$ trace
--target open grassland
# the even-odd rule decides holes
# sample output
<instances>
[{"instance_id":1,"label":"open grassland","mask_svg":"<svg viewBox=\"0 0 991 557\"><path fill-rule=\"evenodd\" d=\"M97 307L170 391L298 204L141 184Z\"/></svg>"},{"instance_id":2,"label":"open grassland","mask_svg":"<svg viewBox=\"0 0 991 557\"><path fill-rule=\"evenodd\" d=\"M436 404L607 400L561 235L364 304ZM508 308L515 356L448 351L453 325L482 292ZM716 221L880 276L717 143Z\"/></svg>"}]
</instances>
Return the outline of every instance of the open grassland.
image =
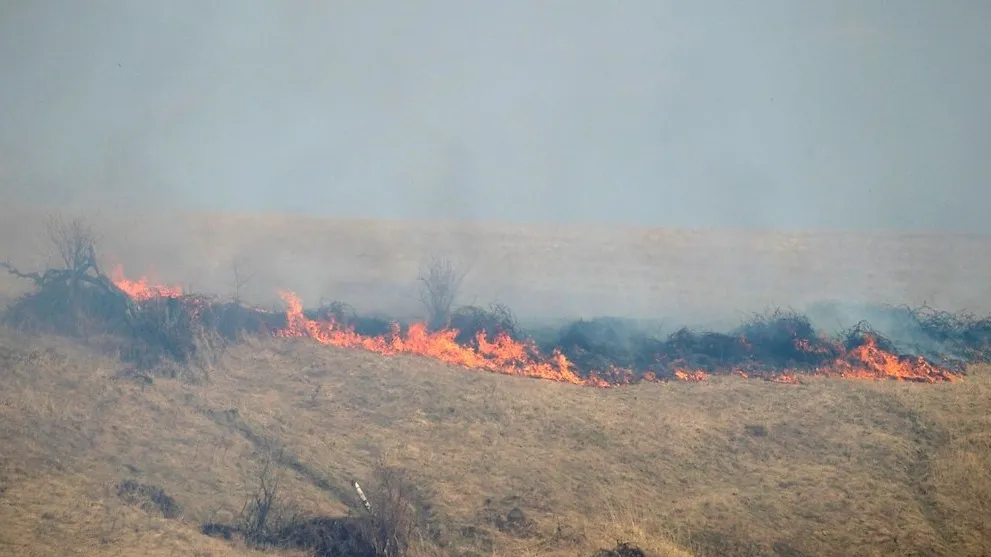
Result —
<instances>
[{"instance_id":1,"label":"open grassland","mask_svg":"<svg viewBox=\"0 0 991 557\"><path fill-rule=\"evenodd\" d=\"M332 516L346 515L350 478L366 479L379 461L404 466L432 500L445 547L432 549L455 555L591 555L595 549L630 540L656 555L986 555L991 547L991 370L977 367L964 382L933 385L818 379L792 386L728 377L701 383L643 384L617 389L596 389L461 370L416 357L388 357L315 345L305 340L267 339L230 348L200 385L157 377L150 385L121 378L121 364L86 347L54 338L28 338L4 329L0 341L0 555L261 555L234 542L207 537L197 530L203 522L231 520L256 487L263 462L277 448L285 490L305 511ZM119 498L115 486L127 480L160 487L182 508L175 516ZM497 518L518 507L533 524L527 535L499 531Z\"/></svg>"}]
</instances>

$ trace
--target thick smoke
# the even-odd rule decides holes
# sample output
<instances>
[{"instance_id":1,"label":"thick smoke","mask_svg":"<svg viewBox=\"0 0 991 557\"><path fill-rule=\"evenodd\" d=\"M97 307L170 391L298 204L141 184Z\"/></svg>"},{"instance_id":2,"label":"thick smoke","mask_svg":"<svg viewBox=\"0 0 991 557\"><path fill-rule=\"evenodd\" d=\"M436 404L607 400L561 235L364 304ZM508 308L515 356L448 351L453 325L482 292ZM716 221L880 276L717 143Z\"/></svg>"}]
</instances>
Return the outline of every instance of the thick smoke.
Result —
<instances>
[{"instance_id":1,"label":"thick smoke","mask_svg":"<svg viewBox=\"0 0 991 557\"><path fill-rule=\"evenodd\" d=\"M715 308L740 308L740 297L711 297L709 308L665 279L642 269L656 264L644 252L667 250L621 239L584 253L566 233L521 255L477 238L490 232L480 221L777 229L929 229L989 232L991 160L983 152L991 140L991 110L986 100L991 36L983 31L991 8L981 2L760 2L505 2L489 4L435 0L412 4L320 2L9 2L0 7L0 103L4 108L0 130L0 201L6 207L30 204L98 209L105 213L194 210L466 222L442 238L446 248L480 255L496 250L466 285L469 296L532 306L547 314L671 314L716 320ZM940 260L908 255L931 266L930 276L905 278L900 270L870 274L884 248L869 245L824 258L864 267L864 276L848 275L842 284L814 280L814 254L794 265L781 263L799 251L755 241L751 246L716 242L694 256L682 246L665 265L691 266L751 294L746 310L825 297L920 303L920 283L949 284L964 255L939 248ZM393 242L410 238L401 231L372 232L370 224L337 242L356 247L333 255L300 232L287 234L282 253L252 252L262 275L251 287L268 296L277 282L316 299L336 287L341 298L407 288L418 256L433 248L426 233L411 247L397 249ZM159 277L221 286L230 260L251 247L241 236L259 236L230 223L207 254L189 249L207 240L155 235ZM782 284L797 270L808 275L805 292ZM550 269L557 273L541 285L519 278ZM965 301L981 298L972 286ZM371 278L349 268L373 269ZM892 262L905 254L883 253Z\"/></svg>"}]
</instances>

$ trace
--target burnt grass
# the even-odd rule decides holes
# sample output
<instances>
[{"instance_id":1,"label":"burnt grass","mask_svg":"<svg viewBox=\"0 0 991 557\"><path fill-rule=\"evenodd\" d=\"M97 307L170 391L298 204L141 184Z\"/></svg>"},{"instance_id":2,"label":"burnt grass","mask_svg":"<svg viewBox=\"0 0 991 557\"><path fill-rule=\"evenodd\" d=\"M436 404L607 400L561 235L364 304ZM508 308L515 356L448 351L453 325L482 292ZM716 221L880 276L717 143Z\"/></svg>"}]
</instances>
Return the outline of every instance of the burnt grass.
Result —
<instances>
[{"instance_id":1,"label":"burnt grass","mask_svg":"<svg viewBox=\"0 0 991 557\"><path fill-rule=\"evenodd\" d=\"M920 357L939 368L962 373L966 364L991 361L991 317L979 317L966 313L951 313L927 307L873 306L864 311L884 322L888 337L865 320L826 335L816 329L809 317L795 311L775 310L755 315L731 331L721 332L680 328L665 336L630 324L627 320L606 317L575 321L537 339L523 328L509 307L496 304L488 307L464 306L454 309L445 327L456 330L455 342L475 349L481 336L492 342L500 334L528 344L534 357L559 351L575 364L580 377L598 376L615 383L636 381L647 376L670 380L678 369L701 370L714 375L739 371L758 376L811 372L835 361L868 341L903 358ZM87 339L97 335L111 335L121 340L116 345L122 359L140 369L157 369L166 361L186 366L248 335L267 335L285 326L285 314L198 294L134 300L114 285L94 264L74 270L50 269L43 274L21 272L7 265L9 272L34 281L37 288L9 305L4 316L5 322L21 330L50 332ZM409 325L381 316L364 316L344 302L332 301L303 312L310 319L331 320L362 335L405 334Z\"/></svg>"}]
</instances>

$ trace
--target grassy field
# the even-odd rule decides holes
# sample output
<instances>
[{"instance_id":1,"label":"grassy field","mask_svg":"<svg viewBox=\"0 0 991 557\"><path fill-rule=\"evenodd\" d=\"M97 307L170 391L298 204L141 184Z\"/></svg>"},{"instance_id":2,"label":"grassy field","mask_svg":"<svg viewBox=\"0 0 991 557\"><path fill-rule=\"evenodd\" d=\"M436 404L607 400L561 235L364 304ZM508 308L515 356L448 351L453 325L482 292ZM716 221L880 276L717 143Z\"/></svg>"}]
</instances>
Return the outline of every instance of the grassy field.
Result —
<instances>
[{"instance_id":1,"label":"grassy field","mask_svg":"<svg viewBox=\"0 0 991 557\"><path fill-rule=\"evenodd\" d=\"M795 386L721 376L702 383L643 384L613 389L597 389L462 370L418 357L387 357L323 346L301 339L257 339L229 348L199 381L128 378L128 369L94 339L90 345L0 328L0 555L274 555L200 533L202 523L235 521L268 462L281 477L284 496L310 515L341 517L354 507L350 479L370 482L380 464L404 467L432 504L439 543L418 548L425 555L583 556L628 540L656 556L987 555L991 550L991 368L974 368L962 382L928 385L815 378ZM414 313L410 288L420 257L436 248L479 253L466 293L483 303L497 297L537 314L636 314L629 307L654 315L759 309L770 302L795 304L851 294L983 310L991 267L991 241L968 236L823 233L785 234L475 225L465 228L417 223L330 222L262 216L198 215L98 219L105 256L141 274L228 293L230 258L244 254L256 265L253 295L263 299L278 286L293 288L314 302L328 292L364 308ZM4 254L21 267L43 266L39 214L24 213L1 220ZM120 497L118 485L129 480L161 489L178 504L174 515L147 498ZM528 525L522 532L499 527L518 508ZM25 286L4 276L0 291L8 299Z\"/></svg>"},{"instance_id":2,"label":"grassy field","mask_svg":"<svg viewBox=\"0 0 991 557\"><path fill-rule=\"evenodd\" d=\"M977 369L962 383L928 385L818 379L797 386L719 377L704 383L650 384L603 390L454 369L417 357L391 358L315 345L305 340L267 339L231 348L201 385L156 377L151 385L123 379L117 360L60 339L25 337L3 330L0 339L3 390L0 405L0 553L12 555L255 555L260 553L198 532L202 522L231 520L257 485L260 470L274 447L280 448L284 490L307 512L342 517L350 478L367 479L378 462L404 466L432 501L448 555L592 555L595 549L628 540L660 555L987 555L991 538L991 369ZM160 487L182 507L177 519L119 499L114 486L129 479ZM528 536L502 533L494 520L516 506L534 523Z\"/></svg>"}]
</instances>

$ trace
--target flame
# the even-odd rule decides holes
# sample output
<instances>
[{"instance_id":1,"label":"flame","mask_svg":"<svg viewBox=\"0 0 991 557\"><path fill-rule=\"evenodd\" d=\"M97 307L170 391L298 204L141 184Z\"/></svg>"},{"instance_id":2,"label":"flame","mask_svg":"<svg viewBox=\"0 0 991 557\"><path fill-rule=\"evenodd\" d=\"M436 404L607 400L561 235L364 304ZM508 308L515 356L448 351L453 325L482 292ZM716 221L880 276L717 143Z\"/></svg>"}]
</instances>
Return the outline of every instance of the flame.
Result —
<instances>
[{"instance_id":1,"label":"flame","mask_svg":"<svg viewBox=\"0 0 991 557\"><path fill-rule=\"evenodd\" d=\"M351 328L341 326L332 320L315 320L305 317L299 297L294 292L283 291L279 293L287 305L287 326L275 335L286 337L308 337L320 343L346 348L360 348L385 355L412 354L427 356L457 366L581 385L608 387L609 383L598 377L583 379L576 374L574 365L559 350L546 357L541 357L532 344L516 341L501 332L490 342L482 331L476 336L477 348L463 346L454 341L459 331L452 329L430 332L424 323L413 323L404 335L395 323L392 332L381 336L366 336L358 334Z\"/></svg>"},{"instance_id":2,"label":"flame","mask_svg":"<svg viewBox=\"0 0 991 557\"><path fill-rule=\"evenodd\" d=\"M475 346L464 346L455 341L460 332L454 328L430 332L425 323L413 323L404 334L395 323L391 332L380 336L365 336L332 320L313 320L304 316L302 301L292 291L281 291L280 295L287 304L285 328L274 332L277 337L307 337L319 343L346 348L363 349L385 355L412 354L426 356L457 366L586 386L607 387L643 381L658 381L657 374L650 370L638 376L632 369L610 367L583 379L578 375L576 366L557 348L550 354L540 354L532 341L518 341L501 332L490 341L483 330L475 336ZM919 356L901 356L883 349L875 335L866 335L859 346L848 350L838 342L813 344L808 339L794 339L794 346L801 351L816 355L839 354L833 361L810 372L817 375L879 380L892 379L932 383L959 380L960 376L938 366ZM151 284L145 276L133 281L125 277L122 265L116 265L110 275L114 284L136 301L183 296L182 287ZM798 384L801 371L796 369L775 371L759 369L760 362L745 363L742 369L723 370L744 378L759 378L777 383ZM688 382L707 381L710 371L679 366L672 371L675 379ZM194 315L209 304L207 298L187 300ZM740 337L748 352L753 350L749 340Z\"/></svg>"},{"instance_id":3,"label":"flame","mask_svg":"<svg viewBox=\"0 0 991 557\"><path fill-rule=\"evenodd\" d=\"M701 370L687 370L678 368L674 372L675 377L682 381L691 382L700 382L708 380L708 373Z\"/></svg>"},{"instance_id":4,"label":"flame","mask_svg":"<svg viewBox=\"0 0 991 557\"><path fill-rule=\"evenodd\" d=\"M459 345L456 341L459 331L452 329L430 332L424 323L413 323L403 335L397 323L390 334L379 336L365 336L332 321L319 321L305 318L299 297L293 292L284 291L279 294L288 305L286 329L276 332L277 336L308 337L320 343L347 348L360 348L386 355L405 353L422 355L465 368L482 369L505 374L532 377L579 385L606 387L635 382L635 373L629 369L610 368L587 379L578 376L574 365L558 349L548 356L541 356L532 343L516 341L505 334L499 334L490 342L483 331L476 335L477 348ZM880 348L876 337L868 336L863 344L849 351L836 344L832 345L841 355L833 363L815 370L815 374L848 378L909 380L931 382L956 380L958 376L938 367L921 357L899 356ZM732 371L744 378L755 377L778 383L799 384L798 371L768 372L737 369ZM676 379L688 382L706 381L710 374L704 370L678 367L672 372ZM815 346L803 339L797 339L794 346L812 353L823 354L830 351L822 346ZM656 374L650 370L641 377L640 381L656 381Z\"/></svg>"},{"instance_id":5,"label":"flame","mask_svg":"<svg viewBox=\"0 0 991 557\"><path fill-rule=\"evenodd\" d=\"M828 375L836 375L847 378L886 379L917 381L931 383L958 380L959 376L935 365L920 356L900 356L887 351L878 346L877 336L868 335L863 344L849 351L844 357L837 360L833 365L818 371Z\"/></svg>"},{"instance_id":6,"label":"flame","mask_svg":"<svg viewBox=\"0 0 991 557\"><path fill-rule=\"evenodd\" d=\"M111 279L114 284L134 300L138 301L142 301L158 297L179 297L183 295L182 287L176 286L154 285L149 283L147 277L142 277L136 280L127 279L124 274L122 265L118 264L112 270L111 275Z\"/></svg>"}]
</instances>

